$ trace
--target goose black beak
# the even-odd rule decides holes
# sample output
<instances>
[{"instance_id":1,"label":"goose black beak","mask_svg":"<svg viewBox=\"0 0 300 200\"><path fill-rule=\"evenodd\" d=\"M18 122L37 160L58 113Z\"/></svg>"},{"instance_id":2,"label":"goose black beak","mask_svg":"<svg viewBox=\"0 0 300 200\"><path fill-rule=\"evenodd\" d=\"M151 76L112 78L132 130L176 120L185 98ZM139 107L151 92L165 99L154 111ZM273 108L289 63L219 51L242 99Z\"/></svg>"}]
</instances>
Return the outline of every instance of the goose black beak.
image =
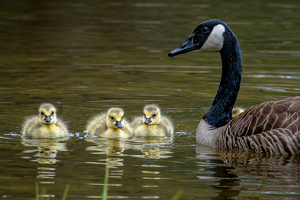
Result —
<instances>
[{"instance_id":1,"label":"goose black beak","mask_svg":"<svg viewBox=\"0 0 300 200\"><path fill-rule=\"evenodd\" d=\"M116 121L115 126L116 126L120 129L122 129L122 125L121 121Z\"/></svg>"},{"instance_id":2,"label":"goose black beak","mask_svg":"<svg viewBox=\"0 0 300 200\"><path fill-rule=\"evenodd\" d=\"M152 122L150 118L146 118L145 122L143 122L147 125L151 123Z\"/></svg>"},{"instance_id":3,"label":"goose black beak","mask_svg":"<svg viewBox=\"0 0 300 200\"><path fill-rule=\"evenodd\" d=\"M192 39L193 41L193 35L191 36L182 44L176 49L169 53L168 55L169 57L173 57L177 55L189 52L197 49L197 45L193 44Z\"/></svg>"},{"instance_id":4,"label":"goose black beak","mask_svg":"<svg viewBox=\"0 0 300 200\"><path fill-rule=\"evenodd\" d=\"M48 123L52 122L51 121L50 115L45 115L45 119L44 120Z\"/></svg>"}]
</instances>

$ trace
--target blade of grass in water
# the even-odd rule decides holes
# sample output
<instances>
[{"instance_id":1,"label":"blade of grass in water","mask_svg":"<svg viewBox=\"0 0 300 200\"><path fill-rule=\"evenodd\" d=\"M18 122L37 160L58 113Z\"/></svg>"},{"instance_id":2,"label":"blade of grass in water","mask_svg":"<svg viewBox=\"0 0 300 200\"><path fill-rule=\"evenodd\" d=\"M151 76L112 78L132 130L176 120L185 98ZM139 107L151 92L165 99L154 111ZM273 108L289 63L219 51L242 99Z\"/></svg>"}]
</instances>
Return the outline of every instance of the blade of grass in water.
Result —
<instances>
[{"instance_id":1,"label":"blade of grass in water","mask_svg":"<svg viewBox=\"0 0 300 200\"><path fill-rule=\"evenodd\" d=\"M179 190L171 199L172 200L178 200L183 193L183 190Z\"/></svg>"},{"instance_id":2,"label":"blade of grass in water","mask_svg":"<svg viewBox=\"0 0 300 200\"><path fill-rule=\"evenodd\" d=\"M37 182L36 185L36 200L42 200L45 198L43 197L40 198L39 195L40 197L39 190L39 186ZM66 200L66 199L70 185L68 184L65 189L62 199L62 200ZM47 193L46 192L46 190L43 190L41 194Z\"/></svg>"},{"instance_id":3,"label":"blade of grass in water","mask_svg":"<svg viewBox=\"0 0 300 200\"><path fill-rule=\"evenodd\" d=\"M105 175L104 184L102 196L102 200L107 200L107 189L108 179L109 169L108 160L107 158L106 163Z\"/></svg>"},{"instance_id":4,"label":"blade of grass in water","mask_svg":"<svg viewBox=\"0 0 300 200\"><path fill-rule=\"evenodd\" d=\"M36 185L36 200L39 200L39 187L37 182Z\"/></svg>"},{"instance_id":5,"label":"blade of grass in water","mask_svg":"<svg viewBox=\"0 0 300 200\"><path fill-rule=\"evenodd\" d=\"M65 189L62 200L66 200L66 199L70 185L68 184Z\"/></svg>"}]
</instances>

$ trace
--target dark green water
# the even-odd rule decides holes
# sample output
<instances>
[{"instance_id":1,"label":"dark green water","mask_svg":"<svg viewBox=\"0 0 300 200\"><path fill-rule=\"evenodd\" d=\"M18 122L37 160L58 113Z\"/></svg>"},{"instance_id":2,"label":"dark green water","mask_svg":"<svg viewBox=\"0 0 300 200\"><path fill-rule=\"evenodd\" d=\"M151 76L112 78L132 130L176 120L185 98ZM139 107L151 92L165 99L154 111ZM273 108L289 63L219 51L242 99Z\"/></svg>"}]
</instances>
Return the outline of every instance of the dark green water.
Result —
<instances>
[{"instance_id":1,"label":"dark green water","mask_svg":"<svg viewBox=\"0 0 300 200\"><path fill-rule=\"evenodd\" d=\"M236 105L246 108L268 100L276 100L299 95L300 73L300 19L299 14L300 2L295 0L285 1L211 1L109 1L20 1L0 2L0 122L0 198L15 199L35 199L36 182L39 184L39 193L51 199L60 199L67 185L70 185L67 199L101 199L105 174L105 166L109 165L108 195L110 199L171 199L173 195L179 191L183 193L180 199L224 199L228 198L245 199L295 199L300 197L300 158L285 156L272 157L220 151L200 145L195 144L195 130L199 121L211 105L219 83L221 71L221 61L218 53L206 52L193 52L172 58L167 57L168 53L179 46L192 32L197 24L207 19L216 18L223 20L230 26L237 36L241 45L244 63L242 85ZM173 121L175 126L175 139L143 140L134 138L127 141L114 141L102 139L89 139L85 137L85 126L90 117L113 106L124 107L126 117L130 120L137 115L141 115L143 106L149 103L157 103ZM38 106L44 102L50 102L58 107L59 114L68 124L70 131L70 138L57 140L27 140L21 137L21 125L25 117L37 113Z\"/></svg>"}]
</instances>

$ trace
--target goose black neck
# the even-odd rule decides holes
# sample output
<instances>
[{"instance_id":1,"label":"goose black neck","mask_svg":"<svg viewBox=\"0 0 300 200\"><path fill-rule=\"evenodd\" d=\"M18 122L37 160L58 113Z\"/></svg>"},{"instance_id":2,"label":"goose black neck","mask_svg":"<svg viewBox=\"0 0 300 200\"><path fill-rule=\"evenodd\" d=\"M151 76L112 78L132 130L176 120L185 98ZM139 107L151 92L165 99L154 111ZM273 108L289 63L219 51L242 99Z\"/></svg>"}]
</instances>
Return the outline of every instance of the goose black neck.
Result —
<instances>
[{"instance_id":1,"label":"goose black neck","mask_svg":"<svg viewBox=\"0 0 300 200\"><path fill-rule=\"evenodd\" d=\"M240 46L238 41L236 37L232 31L227 27L225 32L223 34L224 38L223 47L220 52L221 57L222 61L222 74L220 84L216 95L213 103L209 111L205 114L203 118L211 125L216 128L226 125L232 118L232 110L236 101L240 87L241 80L242 74L242 59Z\"/></svg>"}]
</instances>

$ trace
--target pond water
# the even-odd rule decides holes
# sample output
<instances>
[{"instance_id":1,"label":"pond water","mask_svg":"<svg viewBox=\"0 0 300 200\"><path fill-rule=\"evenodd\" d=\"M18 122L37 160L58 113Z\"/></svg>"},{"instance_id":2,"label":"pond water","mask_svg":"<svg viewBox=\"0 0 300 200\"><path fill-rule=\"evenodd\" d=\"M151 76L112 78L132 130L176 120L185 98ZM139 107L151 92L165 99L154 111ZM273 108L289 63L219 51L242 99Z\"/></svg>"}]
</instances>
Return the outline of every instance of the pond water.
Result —
<instances>
[{"instance_id":1,"label":"pond water","mask_svg":"<svg viewBox=\"0 0 300 200\"><path fill-rule=\"evenodd\" d=\"M196 51L169 59L167 54L183 42L200 22L213 18L217 18L227 23L237 35L241 45L244 63L242 85L236 105L246 108L264 101L281 99L299 95L300 73L300 22L299 14L300 2L295 0L281 1L222 1L218 0L202 1L137 1L105 0L89 2L77 0L73 1L1 1L0 5L0 77L0 122L0 198L15 199L35 199L37 189L41 198L62 199L65 188L69 186L67 199L101 199L106 176L108 199L170 199L177 193L180 199L300 199L300 156L271 156L222 151L195 144L195 130L199 121L211 105L219 83L221 71L221 61L218 53ZM175 128L175 138L158 138L119 140L108 140L100 138L88 138L85 134L85 125L91 117L113 106L124 108L127 119L132 120L134 116L141 115L143 105L156 102L173 121ZM39 104L49 102L57 106L59 115L68 123L71 137L55 140L31 140L22 137L21 126L26 116L36 114Z\"/></svg>"}]
</instances>

